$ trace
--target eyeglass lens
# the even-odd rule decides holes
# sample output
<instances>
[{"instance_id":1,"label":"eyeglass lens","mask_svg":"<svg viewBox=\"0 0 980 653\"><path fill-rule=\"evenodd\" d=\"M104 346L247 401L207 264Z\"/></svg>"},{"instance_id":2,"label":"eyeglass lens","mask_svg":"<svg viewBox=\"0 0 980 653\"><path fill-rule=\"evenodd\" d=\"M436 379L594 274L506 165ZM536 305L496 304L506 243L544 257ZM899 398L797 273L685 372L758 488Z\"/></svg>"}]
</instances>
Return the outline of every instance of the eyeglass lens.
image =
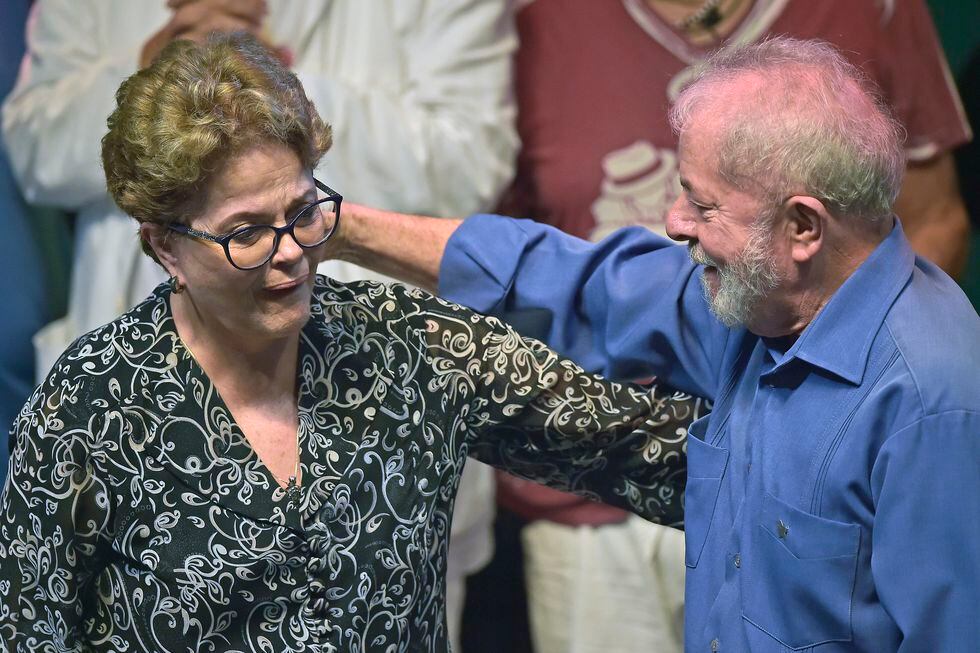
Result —
<instances>
[{"instance_id":1,"label":"eyeglass lens","mask_svg":"<svg viewBox=\"0 0 980 653\"><path fill-rule=\"evenodd\" d=\"M247 269L261 266L273 255L276 242L276 229L267 225L258 225L238 231L228 242L228 252L236 266ZM292 219L292 234L297 243L304 247L314 247L324 242L331 234L336 224L337 205L335 201L328 199L323 199L309 206Z\"/></svg>"}]
</instances>

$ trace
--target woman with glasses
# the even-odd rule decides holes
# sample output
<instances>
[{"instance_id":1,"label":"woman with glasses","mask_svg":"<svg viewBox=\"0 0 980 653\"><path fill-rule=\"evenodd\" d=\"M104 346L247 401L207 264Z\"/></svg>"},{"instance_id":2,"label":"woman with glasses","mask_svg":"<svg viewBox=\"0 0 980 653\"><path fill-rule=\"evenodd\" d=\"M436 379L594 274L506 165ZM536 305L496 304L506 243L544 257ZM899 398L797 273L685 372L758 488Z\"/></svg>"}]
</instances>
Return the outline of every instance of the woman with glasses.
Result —
<instances>
[{"instance_id":1,"label":"woman with glasses","mask_svg":"<svg viewBox=\"0 0 980 653\"><path fill-rule=\"evenodd\" d=\"M143 302L116 320L80 338L66 351L16 419L10 475L0 498L0 640L12 651L447 651L443 579L454 494L467 454L517 473L630 508L656 521L680 520L686 426L701 406L689 396L604 382L494 320L401 286L363 282L343 284L313 274L341 220L341 197L310 174L330 145L330 134L293 75L249 36L216 37L205 45L174 42L154 64L123 82L102 148L110 194L138 222L143 247L171 276Z\"/></svg>"}]
</instances>

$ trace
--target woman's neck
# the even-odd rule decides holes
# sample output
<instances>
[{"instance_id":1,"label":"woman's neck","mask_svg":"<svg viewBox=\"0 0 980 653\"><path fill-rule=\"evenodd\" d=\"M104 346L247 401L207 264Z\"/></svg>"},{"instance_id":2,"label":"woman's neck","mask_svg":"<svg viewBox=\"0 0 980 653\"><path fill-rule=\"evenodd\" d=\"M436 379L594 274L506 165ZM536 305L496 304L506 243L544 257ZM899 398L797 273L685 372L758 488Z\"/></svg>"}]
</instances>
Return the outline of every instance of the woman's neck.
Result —
<instances>
[{"instance_id":1,"label":"woman's neck","mask_svg":"<svg viewBox=\"0 0 980 653\"><path fill-rule=\"evenodd\" d=\"M177 332L185 346L205 372L228 404L245 404L253 406L264 404L280 405L289 398L288 404L295 404L297 362L299 341L299 332L281 338L266 340L256 340L228 329L214 321L205 322L194 308L193 303L185 295L171 295L171 308Z\"/></svg>"}]
</instances>

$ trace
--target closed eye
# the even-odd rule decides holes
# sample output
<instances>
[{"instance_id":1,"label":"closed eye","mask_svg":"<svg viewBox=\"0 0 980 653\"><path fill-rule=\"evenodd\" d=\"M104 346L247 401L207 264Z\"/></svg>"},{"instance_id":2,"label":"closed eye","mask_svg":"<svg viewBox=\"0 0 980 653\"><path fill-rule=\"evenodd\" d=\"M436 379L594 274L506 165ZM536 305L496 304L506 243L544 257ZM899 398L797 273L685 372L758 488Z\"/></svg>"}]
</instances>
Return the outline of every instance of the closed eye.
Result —
<instances>
[{"instance_id":1,"label":"closed eye","mask_svg":"<svg viewBox=\"0 0 980 653\"><path fill-rule=\"evenodd\" d=\"M708 212L713 211L716 207L703 204L693 200L688 194L687 198L687 202L699 212L703 215L706 215Z\"/></svg>"}]
</instances>

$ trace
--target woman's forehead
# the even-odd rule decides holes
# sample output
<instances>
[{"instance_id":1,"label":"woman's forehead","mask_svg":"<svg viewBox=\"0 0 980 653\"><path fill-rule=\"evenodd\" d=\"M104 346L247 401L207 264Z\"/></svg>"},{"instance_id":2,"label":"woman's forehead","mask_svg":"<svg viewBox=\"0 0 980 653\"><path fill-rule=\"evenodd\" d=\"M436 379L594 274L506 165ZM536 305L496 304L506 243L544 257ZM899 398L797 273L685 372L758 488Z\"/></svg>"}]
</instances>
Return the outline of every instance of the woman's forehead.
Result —
<instances>
[{"instance_id":1,"label":"woman's forehead","mask_svg":"<svg viewBox=\"0 0 980 653\"><path fill-rule=\"evenodd\" d=\"M303 167L299 158L288 146L264 143L248 149L230 158L210 180L205 190L206 195L205 210L212 215L226 215L242 212L262 212L277 211L293 202L304 198L315 189L311 173Z\"/></svg>"}]
</instances>

